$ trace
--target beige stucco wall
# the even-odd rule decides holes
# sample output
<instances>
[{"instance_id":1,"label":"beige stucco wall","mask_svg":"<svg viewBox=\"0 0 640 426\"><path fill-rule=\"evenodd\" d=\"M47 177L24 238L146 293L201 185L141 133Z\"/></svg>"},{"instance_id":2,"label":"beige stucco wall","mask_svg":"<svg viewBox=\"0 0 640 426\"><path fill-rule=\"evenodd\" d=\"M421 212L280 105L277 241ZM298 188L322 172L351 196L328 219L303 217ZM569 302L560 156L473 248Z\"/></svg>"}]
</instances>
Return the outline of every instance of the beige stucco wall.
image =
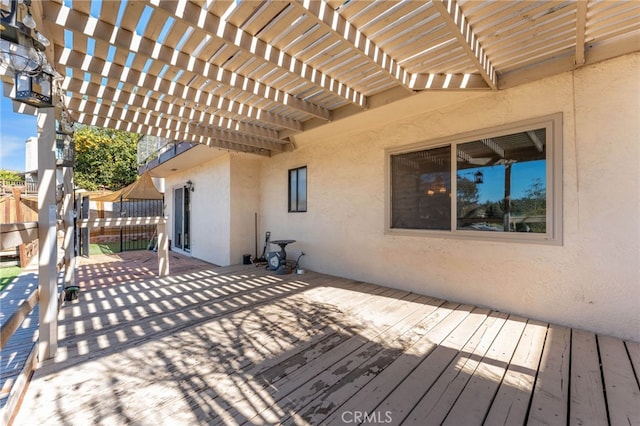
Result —
<instances>
[{"instance_id":1,"label":"beige stucco wall","mask_svg":"<svg viewBox=\"0 0 640 426\"><path fill-rule=\"evenodd\" d=\"M224 154L219 157L183 172L172 174L165 179L166 185L166 193L165 197L167 206L165 211L169 218L170 238L173 239L174 231L173 213L174 209L173 190L184 185L186 181L192 180L195 190L191 194L191 254L200 259L219 265L228 265L230 261L230 243L231 237L230 214L230 154Z\"/></svg>"},{"instance_id":2,"label":"beige stucco wall","mask_svg":"<svg viewBox=\"0 0 640 426\"><path fill-rule=\"evenodd\" d=\"M189 180L193 182L195 191L191 193L191 249L188 254L220 266L242 263L243 254L255 254L255 214L259 211L260 195L260 158L246 154L224 153L214 159L182 172L174 173L166 178L166 212L169 217L170 238L173 238L173 214L174 210L173 189L181 187Z\"/></svg>"},{"instance_id":3,"label":"beige stucco wall","mask_svg":"<svg viewBox=\"0 0 640 426\"><path fill-rule=\"evenodd\" d=\"M259 212L260 204L260 159L244 154L233 154L231 158L231 167L230 171L231 181L230 222L231 231L230 248L230 264L242 263L244 253L255 255L256 216ZM263 250L259 246L259 252ZM259 241L264 239L260 236ZM260 222L258 216L258 227Z\"/></svg>"},{"instance_id":4,"label":"beige stucco wall","mask_svg":"<svg viewBox=\"0 0 640 426\"><path fill-rule=\"evenodd\" d=\"M293 257L302 249L306 254L301 263L306 268L500 310L640 341L640 128L640 54L634 54L504 91L462 94L424 93L296 136L297 150L262 161L260 214L266 230L272 231L272 237L297 239L287 252ZM385 149L560 112L564 115L563 141L564 242L562 246L389 235L384 233L385 191ZM308 213L287 214L287 169L308 166Z\"/></svg>"}]
</instances>

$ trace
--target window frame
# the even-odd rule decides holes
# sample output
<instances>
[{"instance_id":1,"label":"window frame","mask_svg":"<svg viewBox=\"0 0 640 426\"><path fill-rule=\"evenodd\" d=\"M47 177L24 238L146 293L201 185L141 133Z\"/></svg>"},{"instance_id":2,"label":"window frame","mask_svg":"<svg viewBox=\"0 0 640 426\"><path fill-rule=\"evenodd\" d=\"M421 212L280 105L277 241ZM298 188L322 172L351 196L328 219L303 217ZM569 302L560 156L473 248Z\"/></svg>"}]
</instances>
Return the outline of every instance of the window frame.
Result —
<instances>
[{"instance_id":1,"label":"window frame","mask_svg":"<svg viewBox=\"0 0 640 426\"><path fill-rule=\"evenodd\" d=\"M549 115L459 134L386 149L385 158L385 234L396 235L465 239L491 241L505 241L521 243L533 243L555 245L563 245L563 181L563 113ZM392 227L392 173L391 162L394 155L426 150L446 146L451 146L451 194L457 194L457 178L456 157L457 145L481 139L508 135L541 128L545 128L546 134L546 224L546 233L500 232L492 232L457 229L457 197L451 196L451 230L404 229Z\"/></svg>"},{"instance_id":2,"label":"window frame","mask_svg":"<svg viewBox=\"0 0 640 426\"><path fill-rule=\"evenodd\" d=\"M308 183L307 185L308 171L307 166L305 165L288 170L288 213L303 213L307 212L308 200ZM300 170L305 169L305 175L304 194L307 201L303 209L298 206L300 197L300 188L298 176ZM296 174L296 204L295 209L292 205L292 189L291 178L294 171Z\"/></svg>"}]
</instances>

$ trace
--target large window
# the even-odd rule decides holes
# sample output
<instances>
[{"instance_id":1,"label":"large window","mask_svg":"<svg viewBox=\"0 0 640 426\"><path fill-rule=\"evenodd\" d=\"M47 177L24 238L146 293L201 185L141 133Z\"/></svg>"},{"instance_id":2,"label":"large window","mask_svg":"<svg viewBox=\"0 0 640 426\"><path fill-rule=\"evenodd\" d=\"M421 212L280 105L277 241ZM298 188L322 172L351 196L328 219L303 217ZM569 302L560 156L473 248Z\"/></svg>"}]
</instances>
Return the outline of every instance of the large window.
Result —
<instances>
[{"instance_id":1,"label":"large window","mask_svg":"<svg viewBox=\"0 0 640 426\"><path fill-rule=\"evenodd\" d=\"M562 115L558 114L507 126L485 130L387 151L389 168L387 231L391 233L428 234L446 236L561 243Z\"/></svg>"},{"instance_id":2,"label":"large window","mask_svg":"<svg viewBox=\"0 0 640 426\"><path fill-rule=\"evenodd\" d=\"M288 212L307 212L307 168L305 167L298 168L289 170L289 195Z\"/></svg>"}]
</instances>

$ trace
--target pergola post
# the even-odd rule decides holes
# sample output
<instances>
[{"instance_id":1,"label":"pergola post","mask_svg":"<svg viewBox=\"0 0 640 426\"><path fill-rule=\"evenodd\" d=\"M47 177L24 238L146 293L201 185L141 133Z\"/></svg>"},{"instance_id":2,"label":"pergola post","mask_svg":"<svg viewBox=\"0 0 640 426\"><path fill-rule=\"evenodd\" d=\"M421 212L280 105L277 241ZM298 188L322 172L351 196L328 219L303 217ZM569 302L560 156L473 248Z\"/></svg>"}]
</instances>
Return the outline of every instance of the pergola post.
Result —
<instances>
[{"instance_id":1,"label":"pergola post","mask_svg":"<svg viewBox=\"0 0 640 426\"><path fill-rule=\"evenodd\" d=\"M55 356L57 349L57 315L58 311L57 282L57 259L56 226L57 213L55 196L56 188L56 171L55 148L56 140L55 117L54 108L40 108L37 116L38 134L38 230L39 246L38 251L39 279L38 283L39 293L39 342L38 353L40 362Z\"/></svg>"},{"instance_id":2,"label":"pergola post","mask_svg":"<svg viewBox=\"0 0 640 426\"><path fill-rule=\"evenodd\" d=\"M169 246L167 230L167 223L166 218L157 224L157 250L158 256L159 276L161 277L169 275Z\"/></svg>"},{"instance_id":3,"label":"pergola post","mask_svg":"<svg viewBox=\"0 0 640 426\"><path fill-rule=\"evenodd\" d=\"M63 182L64 196L62 210L62 215L65 225L65 234L63 247L65 251L64 260L65 273L64 280L65 287L75 284L75 249L74 226L74 192L73 171L73 167L63 167Z\"/></svg>"}]
</instances>

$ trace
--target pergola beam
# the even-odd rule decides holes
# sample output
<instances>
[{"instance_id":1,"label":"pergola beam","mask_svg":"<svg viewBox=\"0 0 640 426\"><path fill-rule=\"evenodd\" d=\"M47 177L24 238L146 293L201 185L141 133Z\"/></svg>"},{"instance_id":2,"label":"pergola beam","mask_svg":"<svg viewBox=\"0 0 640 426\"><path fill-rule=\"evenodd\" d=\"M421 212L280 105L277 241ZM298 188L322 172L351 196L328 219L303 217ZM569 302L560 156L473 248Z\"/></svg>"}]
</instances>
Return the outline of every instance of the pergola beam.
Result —
<instances>
[{"instance_id":1,"label":"pergola beam","mask_svg":"<svg viewBox=\"0 0 640 426\"><path fill-rule=\"evenodd\" d=\"M544 150L544 145L537 136L534 131L528 131L527 134L529 138L539 152L543 152Z\"/></svg>"},{"instance_id":2,"label":"pergola beam","mask_svg":"<svg viewBox=\"0 0 640 426\"><path fill-rule=\"evenodd\" d=\"M490 138L485 138L487 139L481 139L482 143L490 149L501 158L505 158L505 153L503 148L494 140Z\"/></svg>"},{"instance_id":3,"label":"pergola beam","mask_svg":"<svg viewBox=\"0 0 640 426\"><path fill-rule=\"evenodd\" d=\"M199 78L215 81L216 86L223 86L230 89L235 88L295 109L306 114L326 120L330 120L330 112L324 108L286 93L280 90L197 58L187 52L169 47L143 36L138 36L123 28L118 28L103 21L96 23L94 27L88 25L94 18L62 5L52 3L47 5L47 12L62 17L57 20L69 29L89 37L93 37L97 34L118 34L109 40L102 41L130 53L134 53L137 58L150 59L171 65L184 71L184 79L192 79ZM72 51L89 56L84 45L79 42ZM130 68L143 78L147 75L140 69ZM173 83L184 88L184 86L166 79L161 79L169 84ZM151 52L150 56L142 52ZM122 68L125 64L119 64Z\"/></svg>"},{"instance_id":4,"label":"pergola beam","mask_svg":"<svg viewBox=\"0 0 640 426\"><path fill-rule=\"evenodd\" d=\"M195 3L152 0L151 4L157 10L162 11L173 17L177 17L187 24L202 31L211 36L237 47L243 51L273 66L287 71L340 97L345 100L358 105L362 108L366 107L366 97L361 93L353 88L298 60L274 46L244 31L240 28L203 8Z\"/></svg>"},{"instance_id":5,"label":"pergola beam","mask_svg":"<svg viewBox=\"0 0 640 426\"><path fill-rule=\"evenodd\" d=\"M586 26L587 4L587 0L577 0L576 27L576 45L575 66L581 66L585 64L585 38Z\"/></svg>"},{"instance_id":6,"label":"pergola beam","mask_svg":"<svg viewBox=\"0 0 640 426\"><path fill-rule=\"evenodd\" d=\"M302 123L298 121L246 104L198 90L192 87L185 86L165 80L160 80L160 84L152 84L152 78L137 78L139 72L117 64L109 64L103 59L86 55L74 50L68 49L57 45L57 60L62 65L80 70L86 70L95 75L101 75L107 78L125 82L154 92L163 93L178 97L183 100L192 99L194 103L210 105L216 105L217 109L222 109L234 114L244 115L251 119L259 120L277 126L302 132Z\"/></svg>"},{"instance_id":7,"label":"pergola beam","mask_svg":"<svg viewBox=\"0 0 640 426\"><path fill-rule=\"evenodd\" d=\"M397 80L400 85L410 91L412 91L408 84L411 79L409 73L370 39L356 28L328 4L324 1L308 0L295 0L291 4L297 9L303 12L307 12L313 19L317 23L332 34L349 42L354 48L358 55L366 59L377 67L381 71L387 75Z\"/></svg>"},{"instance_id":8,"label":"pergola beam","mask_svg":"<svg viewBox=\"0 0 640 426\"><path fill-rule=\"evenodd\" d=\"M126 91L102 86L96 83L79 81L74 79L64 79L63 90L78 93L84 93L83 97L105 100L120 104L122 99L126 99L127 108L141 108L153 110L157 113L171 115L173 108L178 109L184 105L184 99L166 95L162 100L157 99L158 93L152 92L148 97ZM197 105L191 102L189 107L185 107L183 114L207 125L214 124L221 129L257 137L267 140L280 141L279 131L246 123L224 116L230 113L227 111L214 109L209 112L206 105Z\"/></svg>"},{"instance_id":9,"label":"pergola beam","mask_svg":"<svg viewBox=\"0 0 640 426\"><path fill-rule=\"evenodd\" d=\"M165 117L147 110L148 112L142 112L131 109L125 109L95 102L88 100L70 99L68 108L73 111L92 111L92 114L80 113L77 118L79 123L140 133L161 136L174 140L188 140L189 134L205 138L195 140L199 143L211 144L210 140L222 143L215 145L226 149L237 150L241 151L244 145L251 147L277 152L282 152L285 146L281 143L224 131L217 128L210 129L206 127L191 124L187 122ZM158 135L158 130L165 134Z\"/></svg>"},{"instance_id":10,"label":"pergola beam","mask_svg":"<svg viewBox=\"0 0 640 426\"><path fill-rule=\"evenodd\" d=\"M497 90L497 79L495 71L492 65L475 34L471 28L460 8L455 0L434 0L433 5L440 14L446 25L458 41L460 45L479 72L489 87L494 90Z\"/></svg>"}]
</instances>

